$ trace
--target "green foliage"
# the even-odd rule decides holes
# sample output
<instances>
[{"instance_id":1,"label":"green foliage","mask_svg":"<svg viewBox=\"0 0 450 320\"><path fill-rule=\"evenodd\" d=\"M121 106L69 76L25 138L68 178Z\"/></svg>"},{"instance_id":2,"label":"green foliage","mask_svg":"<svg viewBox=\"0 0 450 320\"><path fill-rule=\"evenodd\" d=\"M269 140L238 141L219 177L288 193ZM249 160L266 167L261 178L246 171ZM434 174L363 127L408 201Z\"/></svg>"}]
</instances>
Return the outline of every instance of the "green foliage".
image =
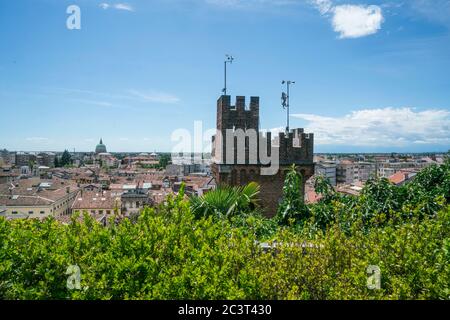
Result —
<instances>
[{"instance_id":1,"label":"green foliage","mask_svg":"<svg viewBox=\"0 0 450 320\"><path fill-rule=\"evenodd\" d=\"M28 165L31 171L32 169L33 171L34 166L35 168L36 162L32 160L30 160L29 162L28 160Z\"/></svg>"},{"instance_id":2,"label":"green foliage","mask_svg":"<svg viewBox=\"0 0 450 320\"><path fill-rule=\"evenodd\" d=\"M254 238L244 237L241 229L233 228L225 220L221 223L214 223L212 217L197 220L190 210L189 203L177 197L170 197L166 206L160 210L146 209L134 225L128 219L117 225L113 223L108 227L103 227L86 214L83 222L74 218L69 226L61 225L53 219L48 219L44 222L32 220L20 220L8 221L0 218L0 237L2 245L0 249L1 266L0 271L0 298L7 299L168 299L195 298L202 299L243 298L244 294L237 284L240 272L254 249ZM81 290L70 290L66 288L67 275L65 273L69 265L78 265L81 271Z\"/></svg>"},{"instance_id":3,"label":"green foliage","mask_svg":"<svg viewBox=\"0 0 450 320\"><path fill-rule=\"evenodd\" d=\"M159 163L159 167L165 169L167 165L171 162L171 155L169 154L161 154L160 156Z\"/></svg>"},{"instance_id":4,"label":"green foliage","mask_svg":"<svg viewBox=\"0 0 450 320\"><path fill-rule=\"evenodd\" d=\"M60 167L60 164L57 156L55 156L54 163L54 167L56 168Z\"/></svg>"},{"instance_id":5,"label":"green foliage","mask_svg":"<svg viewBox=\"0 0 450 320\"><path fill-rule=\"evenodd\" d=\"M278 220L280 224L285 225L289 224L294 221L302 220L306 219L308 215L308 211L306 206L304 205L304 201L302 195L302 178L301 174L297 172L297 169L295 165L293 165L289 171L286 176L285 182L283 188L283 198L278 210L276 219Z\"/></svg>"},{"instance_id":6,"label":"green foliage","mask_svg":"<svg viewBox=\"0 0 450 320\"><path fill-rule=\"evenodd\" d=\"M309 207L313 228L323 230L335 223L339 223L343 229L349 231L348 226L361 217L364 229L386 225L391 219L395 223L402 223L406 220L415 217L422 219L427 216L433 216L447 206L450 192L450 164L448 160L442 166L432 165L419 172L412 182L397 187L386 179L370 179L365 185L359 197L345 196L335 192L331 185L325 179L318 177L315 183L315 191L324 197L319 203Z\"/></svg>"},{"instance_id":7,"label":"green foliage","mask_svg":"<svg viewBox=\"0 0 450 320\"><path fill-rule=\"evenodd\" d=\"M374 228L367 233L362 230L356 221L352 226L352 237L347 236L336 223L324 233L319 233L311 240L300 234L293 234L288 228L277 235L281 245L277 247L277 255L264 255L259 259L251 260L252 278L257 284L257 289L252 292L258 295L251 298L278 299L449 299L450 268L448 251L450 214L448 210L441 212L437 218L427 218L421 221L416 219L400 226L390 225L382 229ZM370 290L367 286L367 268L371 265L379 266L381 273L381 290ZM255 278L266 280L258 282Z\"/></svg>"},{"instance_id":8,"label":"green foliage","mask_svg":"<svg viewBox=\"0 0 450 320\"><path fill-rule=\"evenodd\" d=\"M208 192L200 197L191 197L191 205L193 213L198 217L207 216L213 216L217 218L228 217L232 217L238 214L245 214L253 211L257 206L257 197L260 191L259 184L252 182L247 185L242 187L237 187L221 186L214 190Z\"/></svg>"},{"instance_id":9,"label":"green foliage","mask_svg":"<svg viewBox=\"0 0 450 320\"><path fill-rule=\"evenodd\" d=\"M60 164L61 167L68 166L72 164L72 161L70 153L66 150L63 153L59 164Z\"/></svg>"},{"instance_id":10,"label":"green foliage","mask_svg":"<svg viewBox=\"0 0 450 320\"><path fill-rule=\"evenodd\" d=\"M0 220L0 299L309 299L449 299L450 267L450 212L447 208L434 217L416 218L399 226L392 224L363 233L358 220L351 225L352 236L346 235L336 223L324 233L320 232L311 237L302 232L296 233L287 228L279 229L274 236L279 243L275 251L264 253L258 245L255 236L244 228L233 226L227 218L215 222L211 216L198 219L192 213L188 202L178 197L169 197L167 205L157 209L146 209L134 224L127 220L104 227L86 214L82 222L74 217L70 225L62 225L51 218L41 222L34 220ZM365 271L370 264L381 268L381 290L369 290L366 285L368 275ZM78 265L81 271L80 291L66 288L67 279L66 270L71 265Z\"/></svg>"},{"instance_id":11,"label":"green foliage","mask_svg":"<svg viewBox=\"0 0 450 320\"><path fill-rule=\"evenodd\" d=\"M255 183L242 188L220 188L201 197L187 200L182 185L178 194L170 196L158 208L146 208L137 219L117 222L113 216L105 227L87 214L82 217L74 216L67 226L51 218L42 221L30 219L0 220L0 299L356 299L450 299L450 209L448 205L448 162L445 166L425 168L412 183L397 188L384 180L371 180L358 198L339 195L322 180L316 181L316 189L322 193L323 201L308 207L310 216L299 215L297 210L291 210L289 214L302 223L279 226L276 219L269 220L259 215L256 204L259 188ZM367 288L367 268L373 264L381 269L381 290ZM66 270L73 265L79 266L81 273L80 289L68 289ZM288 177L288 184L298 193L299 178L293 174ZM294 193L286 188L285 195L292 196L285 204L298 205ZM260 245L263 240L274 246L267 253Z\"/></svg>"},{"instance_id":12,"label":"green foliage","mask_svg":"<svg viewBox=\"0 0 450 320\"><path fill-rule=\"evenodd\" d=\"M323 197L323 201L328 203L332 200L336 198L336 193L333 187L327 178L321 175L320 175L315 178L314 185L315 191L317 194L321 194Z\"/></svg>"},{"instance_id":13,"label":"green foliage","mask_svg":"<svg viewBox=\"0 0 450 320\"><path fill-rule=\"evenodd\" d=\"M421 206L421 215L434 215L442 207L439 203L440 201L435 199L439 199L448 203L450 196L450 159L447 159L444 164L440 166L434 165L428 167L419 172L411 184L407 185L407 199L409 203L414 206Z\"/></svg>"},{"instance_id":14,"label":"green foliage","mask_svg":"<svg viewBox=\"0 0 450 320\"><path fill-rule=\"evenodd\" d=\"M140 167L144 169L158 169L162 170L166 168L167 165L171 163L171 155L169 154L161 154L159 157L159 162L156 164L139 164Z\"/></svg>"}]
</instances>

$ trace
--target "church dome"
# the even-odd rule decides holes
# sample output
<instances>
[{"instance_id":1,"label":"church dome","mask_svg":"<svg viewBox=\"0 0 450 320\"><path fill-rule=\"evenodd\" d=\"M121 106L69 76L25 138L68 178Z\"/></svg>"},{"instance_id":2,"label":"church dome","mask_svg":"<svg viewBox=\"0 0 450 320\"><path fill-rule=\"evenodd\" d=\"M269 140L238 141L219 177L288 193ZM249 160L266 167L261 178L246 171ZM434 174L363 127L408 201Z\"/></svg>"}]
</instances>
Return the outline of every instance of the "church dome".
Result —
<instances>
[{"instance_id":1,"label":"church dome","mask_svg":"<svg viewBox=\"0 0 450 320\"><path fill-rule=\"evenodd\" d=\"M98 154L103 153L107 153L107 151L106 147L103 143L102 139L101 139L99 144L96 146L95 153Z\"/></svg>"}]
</instances>

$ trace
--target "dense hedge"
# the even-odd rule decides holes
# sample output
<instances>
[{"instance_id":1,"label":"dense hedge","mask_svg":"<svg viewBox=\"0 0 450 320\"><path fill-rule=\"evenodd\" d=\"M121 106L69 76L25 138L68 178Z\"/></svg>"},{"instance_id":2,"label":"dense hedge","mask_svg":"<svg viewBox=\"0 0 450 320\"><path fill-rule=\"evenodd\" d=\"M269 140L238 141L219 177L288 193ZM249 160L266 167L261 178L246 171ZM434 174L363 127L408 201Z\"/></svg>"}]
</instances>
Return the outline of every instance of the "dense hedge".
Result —
<instances>
[{"instance_id":1,"label":"dense hedge","mask_svg":"<svg viewBox=\"0 0 450 320\"><path fill-rule=\"evenodd\" d=\"M381 202L387 201L382 194L370 195L366 189L362 198L375 209L367 210L359 198L349 207L348 200L332 195L316 206L310 206L308 220L303 213L301 222L292 220L284 225L276 220L267 220L255 214L235 215L231 217L197 216L192 212L191 204L181 196L175 198L169 197L166 204L156 209L146 209L135 223L129 220L104 227L86 215L83 221L74 217L71 224L63 225L51 218L41 222L34 220L0 220L0 299L450 299L450 213L445 194L448 181L444 178L427 187L429 192L414 195L403 195L401 206L386 208L373 201L378 197ZM367 288L367 268L372 264L381 269L381 290ZM81 272L81 289L67 289L67 270L70 265L77 265ZM272 250L262 251L259 242L269 240L278 241ZM423 198L433 202L435 213L425 214ZM318 225L317 214L325 210L330 218ZM447 178L445 169L437 173ZM401 191L392 188L388 193ZM412 188L421 183L419 178ZM368 216L372 225L368 227Z\"/></svg>"}]
</instances>

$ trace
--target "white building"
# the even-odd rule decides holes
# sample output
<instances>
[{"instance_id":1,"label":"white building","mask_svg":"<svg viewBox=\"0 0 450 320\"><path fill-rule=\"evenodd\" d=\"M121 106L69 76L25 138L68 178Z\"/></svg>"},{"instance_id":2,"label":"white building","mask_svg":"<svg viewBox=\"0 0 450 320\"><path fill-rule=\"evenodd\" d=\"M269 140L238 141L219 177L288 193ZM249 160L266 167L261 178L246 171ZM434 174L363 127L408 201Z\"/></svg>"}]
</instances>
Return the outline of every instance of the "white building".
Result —
<instances>
[{"instance_id":1,"label":"white building","mask_svg":"<svg viewBox=\"0 0 450 320\"><path fill-rule=\"evenodd\" d=\"M0 205L3 209L3 215L9 218L44 218L50 216L58 217L57 216L70 214L70 208L75 198L79 188L72 183L63 180L55 179L50 180L30 179L24 179L12 184L4 184L0 185Z\"/></svg>"},{"instance_id":2,"label":"white building","mask_svg":"<svg viewBox=\"0 0 450 320\"><path fill-rule=\"evenodd\" d=\"M355 164L354 169L354 180L364 182L375 176L377 172L375 163L367 162L359 162Z\"/></svg>"},{"instance_id":3,"label":"white building","mask_svg":"<svg viewBox=\"0 0 450 320\"><path fill-rule=\"evenodd\" d=\"M337 165L336 171L336 175L337 183L341 184L345 184L349 185L353 183L354 181L354 163L348 160L340 161Z\"/></svg>"},{"instance_id":4,"label":"white building","mask_svg":"<svg viewBox=\"0 0 450 320\"><path fill-rule=\"evenodd\" d=\"M336 186L337 182L336 174L337 170L337 166L336 163L330 162L320 162L322 163L317 163L315 167L315 174L317 175L321 175L328 179L328 180L332 186Z\"/></svg>"}]
</instances>

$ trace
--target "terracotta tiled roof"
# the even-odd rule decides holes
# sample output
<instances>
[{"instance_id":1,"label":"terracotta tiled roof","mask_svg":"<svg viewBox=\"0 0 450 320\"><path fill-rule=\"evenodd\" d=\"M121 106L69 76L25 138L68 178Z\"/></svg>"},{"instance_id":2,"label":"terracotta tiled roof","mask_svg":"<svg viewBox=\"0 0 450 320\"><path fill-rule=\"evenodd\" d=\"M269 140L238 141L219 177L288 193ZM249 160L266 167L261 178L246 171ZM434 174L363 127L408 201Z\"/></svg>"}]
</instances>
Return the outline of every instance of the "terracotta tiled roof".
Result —
<instances>
[{"instance_id":1,"label":"terracotta tiled roof","mask_svg":"<svg viewBox=\"0 0 450 320\"><path fill-rule=\"evenodd\" d=\"M389 181L397 185L401 184L409 180L415 176L416 174L415 172L401 171L389 177Z\"/></svg>"},{"instance_id":2,"label":"terracotta tiled roof","mask_svg":"<svg viewBox=\"0 0 450 320\"><path fill-rule=\"evenodd\" d=\"M67 190L71 193L79 190L75 183L65 180L59 179L45 180L41 180L37 178L21 180L17 182L0 185L0 205L11 206L45 206L56 202L67 195ZM46 183L50 186L44 188L38 187L43 183Z\"/></svg>"},{"instance_id":3,"label":"terracotta tiled roof","mask_svg":"<svg viewBox=\"0 0 450 320\"><path fill-rule=\"evenodd\" d=\"M109 191L97 192L99 191L88 191L84 190L83 192L79 192L72 206L72 210L82 210L99 209L112 210L120 206L120 196L113 192Z\"/></svg>"}]
</instances>

